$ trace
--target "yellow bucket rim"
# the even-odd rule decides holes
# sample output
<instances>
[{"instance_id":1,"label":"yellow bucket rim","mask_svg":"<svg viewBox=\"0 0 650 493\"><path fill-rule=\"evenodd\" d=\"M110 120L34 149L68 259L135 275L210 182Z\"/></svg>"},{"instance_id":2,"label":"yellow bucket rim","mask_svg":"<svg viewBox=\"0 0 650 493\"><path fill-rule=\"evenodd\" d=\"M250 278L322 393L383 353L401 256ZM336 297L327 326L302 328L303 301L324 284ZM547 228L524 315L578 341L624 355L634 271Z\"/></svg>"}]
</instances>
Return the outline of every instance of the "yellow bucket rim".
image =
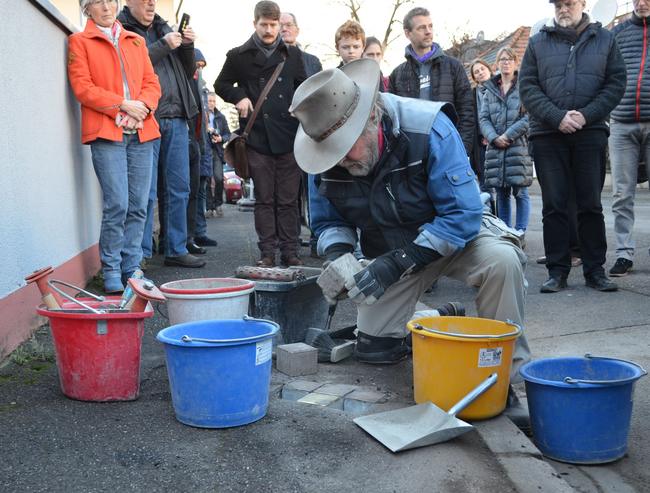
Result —
<instances>
[{"instance_id":1,"label":"yellow bucket rim","mask_svg":"<svg viewBox=\"0 0 650 493\"><path fill-rule=\"evenodd\" d=\"M411 333L431 338L454 341L475 342L508 341L518 338L522 333L522 327L511 320L501 321L476 317L423 317L411 320L407 324L407 328ZM512 326L514 330L506 333L497 335L475 334L468 334L449 332L438 330L422 325L421 321L426 320L439 320L443 321L447 319L459 319L461 318L467 321L483 321L488 320L491 322L496 322Z\"/></svg>"}]
</instances>

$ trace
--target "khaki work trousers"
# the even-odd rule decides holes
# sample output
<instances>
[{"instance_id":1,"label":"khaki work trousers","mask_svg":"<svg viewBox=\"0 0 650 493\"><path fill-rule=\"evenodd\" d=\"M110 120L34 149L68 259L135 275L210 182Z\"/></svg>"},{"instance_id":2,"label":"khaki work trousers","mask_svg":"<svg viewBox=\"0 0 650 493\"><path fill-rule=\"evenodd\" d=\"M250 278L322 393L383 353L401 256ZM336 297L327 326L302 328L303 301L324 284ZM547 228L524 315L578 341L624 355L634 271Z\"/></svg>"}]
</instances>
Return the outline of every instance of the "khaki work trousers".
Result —
<instances>
[{"instance_id":1,"label":"khaki work trousers","mask_svg":"<svg viewBox=\"0 0 650 493\"><path fill-rule=\"evenodd\" d=\"M450 256L439 259L420 271L402 279L388 289L378 301L371 305L359 305L357 323L359 331L373 336L403 338L407 335L406 323L413 317L416 303L425 291L437 279L444 276L461 281L478 289L475 301L479 317L503 321L511 320L523 328L524 314L524 302L527 283L524 276L526 256L519 248L509 241L498 237L483 227L479 236L460 251ZM516 342L510 381L521 381L518 371L519 367L530 359L530 351L526 337L523 333Z\"/></svg>"}]
</instances>

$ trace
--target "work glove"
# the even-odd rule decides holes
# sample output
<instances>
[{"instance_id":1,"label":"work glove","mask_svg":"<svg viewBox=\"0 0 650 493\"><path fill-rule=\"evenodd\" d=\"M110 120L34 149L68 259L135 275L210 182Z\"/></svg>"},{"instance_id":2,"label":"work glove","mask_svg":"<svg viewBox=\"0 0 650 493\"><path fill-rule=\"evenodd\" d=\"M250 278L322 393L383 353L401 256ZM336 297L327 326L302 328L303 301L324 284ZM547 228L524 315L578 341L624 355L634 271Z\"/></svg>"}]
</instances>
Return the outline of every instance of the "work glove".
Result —
<instances>
[{"instance_id":1,"label":"work glove","mask_svg":"<svg viewBox=\"0 0 650 493\"><path fill-rule=\"evenodd\" d=\"M325 269L332 262L347 253L352 253L354 250L353 246L347 243L336 243L327 247L324 252L325 260L322 267Z\"/></svg>"},{"instance_id":2,"label":"work glove","mask_svg":"<svg viewBox=\"0 0 650 493\"><path fill-rule=\"evenodd\" d=\"M376 302L385 292L388 288L403 277L419 270L442 256L437 251L411 243L404 248L393 250L379 257L361 271L354 275L353 280L346 283L349 298L356 303L370 305Z\"/></svg>"}]
</instances>

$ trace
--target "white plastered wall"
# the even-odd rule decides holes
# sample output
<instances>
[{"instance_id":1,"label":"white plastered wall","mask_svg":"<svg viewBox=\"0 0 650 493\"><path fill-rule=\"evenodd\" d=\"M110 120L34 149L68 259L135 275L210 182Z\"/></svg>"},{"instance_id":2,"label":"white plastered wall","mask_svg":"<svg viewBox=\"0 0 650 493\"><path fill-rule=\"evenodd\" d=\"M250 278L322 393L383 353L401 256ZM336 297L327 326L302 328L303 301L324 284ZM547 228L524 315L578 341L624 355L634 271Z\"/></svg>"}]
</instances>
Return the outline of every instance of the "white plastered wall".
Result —
<instances>
[{"instance_id":1,"label":"white plastered wall","mask_svg":"<svg viewBox=\"0 0 650 493\"><path fill-rule=\"evenodd\" d=\"M2 161L0 176L0 299L25 285L23 276L38 268L48 265L59 266L97 242L101 218L101 198L88 147L80 144L80 111L67 80L66 65L68 32L27 0L0 0L0 12L11 13L11 22L4 22L3 34L6 40L0 54L0 154Z\"/></svg>"}]
</instances>

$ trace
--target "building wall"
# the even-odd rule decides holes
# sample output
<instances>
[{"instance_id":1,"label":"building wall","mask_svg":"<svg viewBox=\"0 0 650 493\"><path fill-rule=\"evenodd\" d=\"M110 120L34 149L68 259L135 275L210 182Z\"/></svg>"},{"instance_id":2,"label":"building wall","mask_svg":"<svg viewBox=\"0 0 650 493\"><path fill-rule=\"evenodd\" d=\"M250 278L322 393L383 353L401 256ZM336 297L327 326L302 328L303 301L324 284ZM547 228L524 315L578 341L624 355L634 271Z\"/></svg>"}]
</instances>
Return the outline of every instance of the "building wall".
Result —
<instances>
[{"instance_id":1,"label":"building wall","mask_svg":"<svg viewBox=\"0 0 650 493\"><path fill-rule=\"evenodd\" d=\"M50 265L56 268L55 277L81 285L98 270L99 264L96 248L101 218L101 203L99 187L93 170L88 147L80 145L80 115L79 106L70 89L66 75L67 37L73 27L46 1L0 0L0 11L12 13L12 20L4 28L6 39L21 40L18 50L3 49L0 83L0 106L3 112L0 151L3 161L0 177L0 252L0 359L26 338L40 321L33 310L41 299L35 286L25 286L24 277L36 269ZM26 36L26 25L32 35Z\"/></svg>"}]
</instances>

